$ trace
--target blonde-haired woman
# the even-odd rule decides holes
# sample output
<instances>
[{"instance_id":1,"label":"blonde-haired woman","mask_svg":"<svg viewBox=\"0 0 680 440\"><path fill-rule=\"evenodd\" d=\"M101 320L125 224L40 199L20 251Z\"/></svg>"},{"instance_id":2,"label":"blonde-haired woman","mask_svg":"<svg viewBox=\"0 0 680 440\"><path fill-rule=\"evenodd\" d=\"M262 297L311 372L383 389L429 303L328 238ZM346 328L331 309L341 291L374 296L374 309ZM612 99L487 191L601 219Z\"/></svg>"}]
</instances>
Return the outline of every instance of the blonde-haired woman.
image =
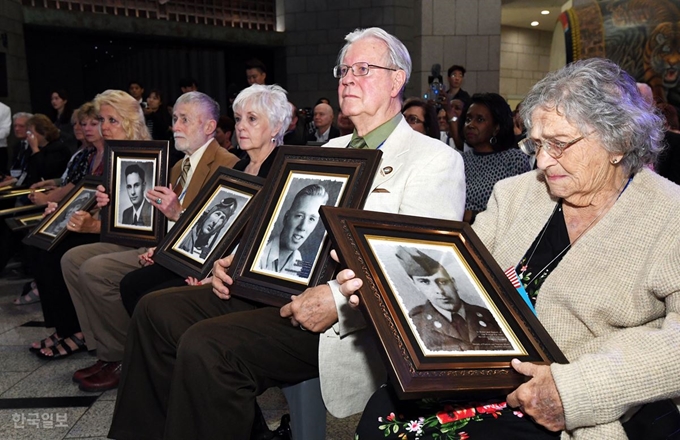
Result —
<instances>
[{"instance_id":1,"label":"blonde-haired woman","mask_svg":"<svg viewBox=\"0 0 680 440\"><path fill-rule=\"evenodd\" d=\"M32 344L31 350L41 357L51 359L63 358L73 353L87 350L84 334L81 330L87 328L87 323L79 323L77 313L64 279L61 266L61 258L67 251L82 245L100 242L101 222L96 214L81 210L73 213L66 227L71 232L52 251L48 252L32 248L32 259L41 270L36 271L35 280L39 291L46 322L53 323L56 331L46 339ZM137 101L125 92L114 90L108 90L94 97L94 111L100 122L100 130L104 140L150 140L143 113ZM90 337L88 349L94 349L93 342ZM57 204L50 204L47 210L54 210Z\"/></svg>"},{"instance_id":2,"label":"blonde-haired woman","mask_svg":"<svg viewBox=\"0 0 680 440\"><path fill-rule=\"evenodd\" d=\"M102 134L105 139L122 139L151 140L151 137L146 126L145 119L142 108L136 100L126 92L118 90L107 90L95 96L94 102L95 108L100 117Z\"/></svg>"}]
</instances>

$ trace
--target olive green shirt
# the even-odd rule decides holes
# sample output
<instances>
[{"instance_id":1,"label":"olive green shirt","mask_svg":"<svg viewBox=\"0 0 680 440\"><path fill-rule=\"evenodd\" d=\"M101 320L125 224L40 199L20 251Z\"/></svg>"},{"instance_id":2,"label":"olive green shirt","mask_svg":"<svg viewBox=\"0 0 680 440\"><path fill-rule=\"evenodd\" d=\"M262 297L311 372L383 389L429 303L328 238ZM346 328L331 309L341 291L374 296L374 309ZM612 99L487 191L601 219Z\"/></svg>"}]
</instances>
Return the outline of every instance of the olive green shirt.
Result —
<instances>
[{"instance_id":1,"label":"olive green shirt","mask_svg":"<svg viewBox=\"0 0 680 440\"><path fill-rule=\"evenodd\" d=\"M403 117L401 113L397 113L394 117L368 133L363 137L364 141L369 149L376 149L382 145L400 123ZM355 128L349 145L352 145L355 141L359 137Z\"/></svg>"}]
</instances>

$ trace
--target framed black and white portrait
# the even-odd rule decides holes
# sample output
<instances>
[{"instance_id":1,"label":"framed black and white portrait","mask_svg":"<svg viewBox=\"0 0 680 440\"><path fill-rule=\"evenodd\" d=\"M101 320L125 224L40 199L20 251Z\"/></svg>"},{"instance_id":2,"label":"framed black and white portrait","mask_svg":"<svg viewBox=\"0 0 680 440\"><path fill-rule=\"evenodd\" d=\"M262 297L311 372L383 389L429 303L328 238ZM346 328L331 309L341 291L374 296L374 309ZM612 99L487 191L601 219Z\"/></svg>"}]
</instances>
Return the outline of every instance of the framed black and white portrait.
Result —
<instances>
[{"instance_id":1,"label":"framed black and white portrait","mask_svg":"<svg viewBox=\"0 0 680 440\"><path fill-rule=\"evenodd\" d=\"M497 354L520 355L525 354L506 321L488 294L484 291L455 246L420 240L397 240L376 236L366 236L367 242L394 295L395 303L399 306L421 349L427 355L447 355L451 356Z\"/></svg>"},{"instance_id":2,"label":"framed black and white portrait","mask_svg":"<svg viewBox=\"0 0 680 440\"><path fill-rule=\"evenodd\" d=\"M280 200L268 225L265 234L266 239L260 244L255 261L250 270L254 273L258 273L302 284L307 285L319 256L326 233L320 219L319 208L324 205L337 206L349 179L350 175L329 175L295 172L291 172L284 187Z\"/></svg>"},{"instance_id":3,"label":"framed black and white portrait","mask_svg":"<svg viewBox=\"0 0 680 440\"><path fill-rule=\"evenodd\" d=\"M88 211L96 205L96 187L101 183L100 179L89 177L84 179L63 198L61 203L53 213L43 218L25 238L24 242L42 249L50 250L60 242L69 231L67 229L67 224L73 214L77 211Z\"/></svg>"},{"instance_id":4,"label":"framed black and white portrait","mask_svg":"<svg viewBox=\"0 0 680 440\"><path fill-rule=\"evenodd\" d=\"M521 384L526 379L510 366L512 358L544 365L554 362L566 363L565 357L469 225L465 223L357 210L322 207L322 217L343 266L351 269L365 282L359 291L362 313L375 330L398 394L404 399L442 395L463 394L468 390L501 397Z\"/></svg>"},{"instance_id":5,"label":"framed black and white portrait","mask_svg":"<svg viewBox=\"0 0 680 440\"><path fill-rule=\"evenodd\" d=\"M333 274L336 265L330 258L328 237L319 215L319 208L323 206L362 207L378 164L381 151L367 150L285 146L280 148L262 192L259 208L254 214L241 242L229 271L234 281L233 294L273 305L281 305L287 303L292 295L300 294L306 287L327 281Z\"/></svg>"},{"instance_id":6,"label":"framed black and white portrait","mask_svg":"<svg viewBox=\"0 0 680 440\"><path fill-rule=\"evenodd\" d=\"M117 202L113 208L115 212L114 217L114 228L130 228L148 231L152 231L153 217L157 214L145 196L146 191L156 186L155 178L156 172L156 161L148 159L138 159L132 160L116 157L117 173L114 185L118 193L116 198Z\"/></svg>"},{"instance_id":7,"label":"framed black and white portrait","mask_svg":"<svg viewBox=\"0 0 680 440\"><path fill-rule=\"evenodd\" d=\"M169 143L165 141L107 141L104 159L104 186L110 198L110 203L101 210L102 230L102 242L112 242L128 246L153 246L164 237L166 226L165 216L146 199L146 192L156 186L167 186Z\"/></svg>"},{"instance_id":8,"label":"framed black and white portrait","mask_svg":"<svg viewBox=\"0 0 680 440\"><path fill-rule=\"evenodd\" d=\"M201 195L195 199L157 247L154 257L155 262L164 266L184 277L191 276L201 279L208 275L215 260L233 251L254 208L255 197L264 184L264 179L227 168L221 167L210 179Z\"/></svg>"}]
</instances>

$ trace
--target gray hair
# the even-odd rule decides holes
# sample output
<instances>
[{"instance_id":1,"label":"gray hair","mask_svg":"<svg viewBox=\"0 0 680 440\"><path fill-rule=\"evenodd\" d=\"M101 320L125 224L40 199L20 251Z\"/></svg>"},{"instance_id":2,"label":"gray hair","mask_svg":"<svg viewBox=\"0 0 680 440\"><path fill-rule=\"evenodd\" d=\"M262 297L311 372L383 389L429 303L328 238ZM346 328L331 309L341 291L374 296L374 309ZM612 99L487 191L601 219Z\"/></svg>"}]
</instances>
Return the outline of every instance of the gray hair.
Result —
<instances>
[{"instance_id":1,"label":"gray hair","mask_svg":"<svg viewBox=\"0 0 680 440\"><path fill-rule=\"evenodd\" d=\"M25 112L17 112L12 116L12 120L15 121L19 118L24 118L29 119L34 116L33 115L33 114Z\"/></svg>"},{"instance_id":2,"label":"gray hair","mask_svg":"<svg viewBox=\"0 0 680 440\"><path fill-rule=\"evenodd\" d=\"M388 65L384 67L396 67L406 73L406 79L402 88L402 92L410 78L412 69L412 62L408 50L402 42L394 36L382 29L377 27L358 29L348 34L345 38L347 42L340 52L338 58L337 64L341 64L350 45L362 39L371 38L381 40L387 45L388 51L388 57L385 61Z\"/></svg>"},{"instance_id":3,"label":"gray hair","mask_svg":"<svg viewBox=\"0 0 680 440\"><path fill-rule=\"evenodd\" d=\"M200 106L208 117L217 123L220 117L220 107L219 103L204 93L196 91L193 91L182 94L176 101L173 108L173 112L178 104L196 104Z\"/></svg>"},{"instance_id":4,"label":"gray hair","mask_svg":"<svg viewBox=\"0 0 680 440\"><path fill-rule=\"evenodd\" d=\"M291 105L288 101L286 90L277 85L264 85L254 84L241 91L235 99L232 105L234 111L240 113L249 105L254 112L264 115L268 120L270 129L280 125L279 129L274 138L276 145L281 145L285 134L292 119Z\"/></svg>"},{"instance_id":5,"label":"gray hair","mask_svg":"<svg viewBox=\"0 0 680 440\"><path fill-rule=\"evenodd\" d=\"M549 74L534 86L524 100L520 112L529 132L532 126L531 115L539 108L549 111L555 111L576 127L585 136L597 135L603 148L612 154L623 154L621 165L630 174L636 173L645 165L653 163L663 148L663 121L655 107L642 97L630 75L613 62L599 57L577 61Z\"/></svg>"}]
</instances>

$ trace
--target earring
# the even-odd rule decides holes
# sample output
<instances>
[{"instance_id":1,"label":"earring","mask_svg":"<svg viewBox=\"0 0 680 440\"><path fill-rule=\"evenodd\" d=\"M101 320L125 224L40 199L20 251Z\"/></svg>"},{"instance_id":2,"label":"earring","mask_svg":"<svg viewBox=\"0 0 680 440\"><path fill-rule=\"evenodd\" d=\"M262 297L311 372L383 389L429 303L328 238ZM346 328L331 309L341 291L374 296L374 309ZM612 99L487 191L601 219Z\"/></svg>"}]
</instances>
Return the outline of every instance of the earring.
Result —
<instances>
[{"instance_id":1,"label":"earring","mask_svg":"<svg viewBox=\"0 0 680 440\"><path fill-rule=\"evenodd\" d=\"M618 163L618 159L615 158L611 160L611 164L614 165Z\"/></svg>"},{"instance_id":2,"label":"earring","mask_svg":"<svg viewBox=\"0 0 680 440\"><path fill-rule=\"evenodd\" d=\"M275 136L274 138L273 136L271 139L271 142L275 142L276 140Z\"/></svg>"},{"instance_id":3,"label":"earring","mask_svg":"<svg viewBox=\"0 0 680 440\"><path fill-rule=\"evenodd\" d=\"M497 143L497 138L494 136L493 136L489 139L489 143L492 145L496 145Z\"/></svg>"}]
</instances>

